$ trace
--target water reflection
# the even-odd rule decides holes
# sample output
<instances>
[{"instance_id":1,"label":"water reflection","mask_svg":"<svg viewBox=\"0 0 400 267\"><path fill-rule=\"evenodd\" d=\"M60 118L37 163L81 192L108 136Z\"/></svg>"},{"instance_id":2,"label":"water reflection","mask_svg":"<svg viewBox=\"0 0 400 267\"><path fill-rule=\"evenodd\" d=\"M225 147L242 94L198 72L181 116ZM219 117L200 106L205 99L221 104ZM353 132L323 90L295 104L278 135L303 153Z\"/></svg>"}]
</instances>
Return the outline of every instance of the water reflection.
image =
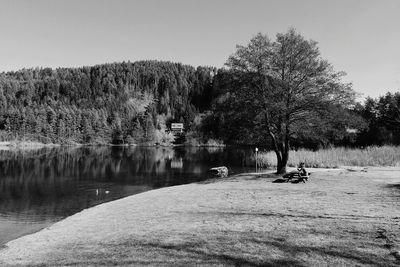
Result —
<instances>
[{"instance_id":1,"label":"water reflection","mask_svg":"<svg viewBox=\"0 0 400 267\"><path fill-rule=\"evenodd\" d=\"M220 148L191 148L177 147L173 148L163 147L83 147L77 148L65 147L30 151L0 151L0 245L19 236L32 232L47 226L52 223L86 208L108 201L156 188L193 182L206 179L208 169L215 166L224 165L237 172L247 170L246 166L251 166L251 150L235 148L224 149Z\"/></svg>"}]
</instances>

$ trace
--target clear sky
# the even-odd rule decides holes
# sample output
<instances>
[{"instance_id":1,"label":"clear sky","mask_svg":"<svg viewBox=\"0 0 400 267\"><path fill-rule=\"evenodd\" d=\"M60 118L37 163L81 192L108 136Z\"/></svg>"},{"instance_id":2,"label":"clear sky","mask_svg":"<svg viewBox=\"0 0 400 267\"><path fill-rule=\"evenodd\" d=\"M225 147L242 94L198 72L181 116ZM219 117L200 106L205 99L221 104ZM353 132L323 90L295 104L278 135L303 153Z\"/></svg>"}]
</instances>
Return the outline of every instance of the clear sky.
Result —
<instances>
[{"instance_id":1,"label":"clear sky","mask_svg":"<svg viewBox=\"0 0 400 267\"><path fill-rule=\"evenodd\" d=\"M346 81L353 82L353 88L360 93L376 97L388 91L400 91L400 0L269 0L140 0L0 0L0 71L5 71L36 67L78 67L111 62L132 61L147 59L168 60L197 66L202 65L222 67L229 55L235 52L235 44L245 44L258 32L265 33L273 39L277 32L285 32L290 27L294 27L308 39L318 41L322 56L330 61L337 70L342 70L348 73Z\"/></svg>"}]
</instances>

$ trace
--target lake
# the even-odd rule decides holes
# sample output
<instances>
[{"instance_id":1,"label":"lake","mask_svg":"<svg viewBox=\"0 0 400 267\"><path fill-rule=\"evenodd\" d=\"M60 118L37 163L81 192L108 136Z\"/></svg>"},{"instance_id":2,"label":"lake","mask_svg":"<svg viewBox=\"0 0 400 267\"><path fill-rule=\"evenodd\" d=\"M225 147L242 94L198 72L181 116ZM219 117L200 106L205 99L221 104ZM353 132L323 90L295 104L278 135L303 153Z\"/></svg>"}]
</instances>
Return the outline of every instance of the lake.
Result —
<instances>
[{"instance_id":1,"label":"lake","mask_svg":"<svg viewBox=\"0 0 400 267\"><path fill-rule=\"evenodd\" d=\"M224 148L172 147L106 147L74 147L46 148L37 150L21 151L0 151L0 246L18 237L35 232L84 209L106 202L158 188L202 181L210 177L208 173L209 168L223 165L229 168L230 174L243 172L254 171L253 151L249 148L228 147Z\"/></svg>"}]
</instances>

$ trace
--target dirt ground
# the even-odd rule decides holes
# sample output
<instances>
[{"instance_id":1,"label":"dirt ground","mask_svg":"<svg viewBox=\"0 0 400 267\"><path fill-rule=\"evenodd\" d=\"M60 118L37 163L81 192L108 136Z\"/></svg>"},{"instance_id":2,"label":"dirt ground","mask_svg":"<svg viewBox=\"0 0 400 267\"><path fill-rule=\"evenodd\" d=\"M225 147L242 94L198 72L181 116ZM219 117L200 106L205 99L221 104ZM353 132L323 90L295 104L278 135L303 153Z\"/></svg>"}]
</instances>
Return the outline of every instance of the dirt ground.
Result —
<instances>
[{"instance_id":1,"label":"dirt ground","mask_svg":"<svg viewBox=\"0 0 400 267\"><path fill-rule=\"evenodd\" d=\"M201 265L216 266L399 266L400 260L400 168L345 168L336 170L314 170L308 183L272 183L277 177L271 173L238 175L224 179L166 188L147 192L104 204L82 211L39 232L10 242L0 250L0 266L58 266L71 265L84 266L139 265L186 266Z\"/></svg>"}]
</instances>

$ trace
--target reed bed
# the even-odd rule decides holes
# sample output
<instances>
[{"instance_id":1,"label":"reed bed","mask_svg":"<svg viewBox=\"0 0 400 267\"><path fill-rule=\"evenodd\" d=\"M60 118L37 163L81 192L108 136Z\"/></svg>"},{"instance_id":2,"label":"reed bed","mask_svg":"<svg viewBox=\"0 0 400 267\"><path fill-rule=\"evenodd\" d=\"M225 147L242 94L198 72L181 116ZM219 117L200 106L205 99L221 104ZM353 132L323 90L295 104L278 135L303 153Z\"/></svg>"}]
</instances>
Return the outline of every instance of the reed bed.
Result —
<instances>
[{"instance_id":1,"label":"reed bed","mask_svg":"<svg viewBox=\"0 0 400 267\"><path fill-rule=\"evenodd\" d=\"M289 157L288 166L293 167L297 166L301 162L305 162L306 167L325 168L337 168L341 166L400 166L400 146L372 146L361 149L337 147L336 148L322 149L317 151L313 151L304 149L294 150L290 151ZM265 168L272 167L277 165L276 154L272 151L259 153L258 160L260 167Z\"/></svg>"}]
</instances>

